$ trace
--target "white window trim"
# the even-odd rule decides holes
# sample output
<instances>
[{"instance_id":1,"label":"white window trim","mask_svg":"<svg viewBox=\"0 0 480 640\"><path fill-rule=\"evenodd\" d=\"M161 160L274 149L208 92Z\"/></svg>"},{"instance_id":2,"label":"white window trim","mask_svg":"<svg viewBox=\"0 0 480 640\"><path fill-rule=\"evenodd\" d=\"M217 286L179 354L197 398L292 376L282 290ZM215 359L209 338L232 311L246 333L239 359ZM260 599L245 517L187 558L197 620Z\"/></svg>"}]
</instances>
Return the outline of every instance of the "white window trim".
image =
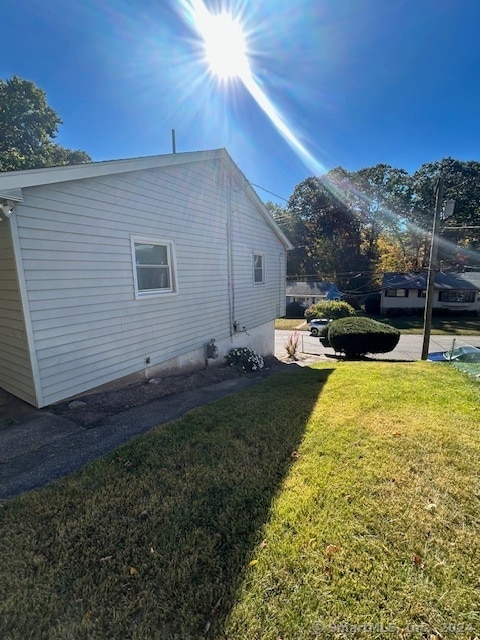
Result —
<instances>
[{"instance_id":1,"label":"white window trim","mask_svg":"<svg viewBox=\"0 0 480 640\"><path fill-rule=\"evenodd\" d=\"M149 299L154 297L178 295L178 291L177 280L176 276L177 270L175 247L174 241L170 239L159 238L152 236L144 236L130 235L132 263L134 280L134 291L135 299ZM171 286L167 289L161 289L142 291L138 287L138 280L136 258L135 243L145 243L166 246L167 248L169 273Z\"/></svg>"},{"instance_id":2,"label":"white window trim","mask_svg":"<svg viewBox=\"0 0 480 640\"><path fill-rule=\"evenodd\" d=\"M261 286L266 284L266 254L260 251L254 251L252 255L252 268L253 286ZM262 282L256 282L255 277L255 256L262 256Z\"/></svg>"}]
</instances>

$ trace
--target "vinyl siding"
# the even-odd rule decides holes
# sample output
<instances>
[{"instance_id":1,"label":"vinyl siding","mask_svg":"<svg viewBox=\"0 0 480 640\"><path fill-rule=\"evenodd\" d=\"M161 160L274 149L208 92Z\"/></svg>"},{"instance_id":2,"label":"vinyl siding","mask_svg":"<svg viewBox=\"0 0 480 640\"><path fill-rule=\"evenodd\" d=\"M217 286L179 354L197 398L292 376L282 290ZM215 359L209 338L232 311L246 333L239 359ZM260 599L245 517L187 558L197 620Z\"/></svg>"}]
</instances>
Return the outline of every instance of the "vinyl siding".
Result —
<instances>
[{"instance_id":1,"label":"vinyl siding","mask_svg":"<svg viewBox=\"0 0 480 640\"><path fill-rule=\"evenodd\" d=\"M12 222L3 220L0 224L0 387L32 404L36 402L32 372L30 361L27 336L15 263L10 226Z\"/></svg>"},{"instance_id":2,"label":"vinyl siding","mask_svg":"<svg viewBox=\"0 0 480 640\"><path fill-rule=\"evenodd\" d=\"M110 381L143 370L148 356L151 367L199 350L211 339L228 340L232 332L229 298L229 227L233 263L232 276L235 293L234 315L246 326L253 327L272 320L285 300L285 250L280 240L242 189L236 186L230 195L229 167L223 166L223 159L144 170L23 189L24 202L16 207L17 224L34 342L44 405L52 404ZM176 293L135 299L133 269L130 239L132 235L173 242L176 256ZM253 287L253 251L266 253L267 284ZM228 221L231 201L231 227Z\"/></svg>"},{"instance_id":3,"label":"vinyl siding","mask_svg":"<svg viewBox=\"0 0 480 640\"><path fill-rule=\"evenodd\" d=\"M212 336L203 327L229 326L225 302L226 278L225 222L222 218L222 204L210 166L196 165L194 170L177 167L79 181L24 190L24 204L17 206L18 230L40 377L45 405L142 369L148 356L152 365L199 347ZM130 235L151 236L173 241L176 249L178 294L135 300ZM201 308L202 322L196 321L187 331L183 320L187 314L197 316ZM197 201L191 196L200 193Z\"/></svg>"},{"instance_id":4,"label":"vinyl siding","mask_svg":"<svg viewBox=\"0 0 480 640\"><path fill-rule=\"evenodd\" d=\"M242 326L251 327L271 321L285 313L286 251L266 221L260 217L244 193L234 191L235 197L232 204L233 212L233 238L235 309L236 318ZM261 253L265 255L265 283L254 285L253 258L254 253Z\"/></svg>"}]
</instances>

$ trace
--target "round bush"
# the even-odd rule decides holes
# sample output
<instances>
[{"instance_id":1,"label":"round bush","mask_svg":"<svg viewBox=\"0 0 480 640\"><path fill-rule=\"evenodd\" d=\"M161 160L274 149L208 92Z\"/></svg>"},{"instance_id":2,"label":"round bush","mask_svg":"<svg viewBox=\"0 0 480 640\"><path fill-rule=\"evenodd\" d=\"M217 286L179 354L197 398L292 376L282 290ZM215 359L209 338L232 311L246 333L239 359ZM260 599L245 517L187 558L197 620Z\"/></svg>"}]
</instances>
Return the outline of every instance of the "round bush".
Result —
<instances>
[{"instance_id":1,"label":"round bush","mask_svg":"<svg viewBox=\"0 0 480 640\"><path fill-rule=\"evenodd\" d=\"M400 336L400 332L395 328L369 318L356 317L354 318L344 318L333 321L329 326L328 333L328 339L332 347L338 352L344 352L347 359L353 359L363 356L368 353L387 353L393 350L398 343Z\"/></svg>"},{"instance_id":2,"label":"round bush","mask_svg":"<svg viewBox=\"0 0 480 640\"><path fill-rule=\"evenodd\" d=\"M305 316L308 323L315 318L322 318L335 319L347 317L356 315L355 309L348 303L341 301L322 301L310 306L306 311Z\"/></svg>"}]
</instances>

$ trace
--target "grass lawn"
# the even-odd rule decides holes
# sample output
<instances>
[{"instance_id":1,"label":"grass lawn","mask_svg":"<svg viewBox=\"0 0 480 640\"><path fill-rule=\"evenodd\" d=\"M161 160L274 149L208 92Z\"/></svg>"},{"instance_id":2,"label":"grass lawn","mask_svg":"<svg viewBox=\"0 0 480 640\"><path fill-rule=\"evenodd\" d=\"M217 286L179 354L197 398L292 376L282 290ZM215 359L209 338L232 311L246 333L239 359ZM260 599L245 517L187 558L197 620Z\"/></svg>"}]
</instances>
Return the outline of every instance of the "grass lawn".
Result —
<instances>
[{"instance_id":1,"label":"grass lawn","mask_svg":"<svg viewBox=\"0 0 480 640\"><path fill-rule=\"evenodd\" d=\"M308 330L308 326L306 322L301 319L279 318L275 320L275 329L284 330L290 330L292 331L298 328L301 328L301 330Z\"/></svg>"},{"instance_id":2,"label":"grass lawn","mask_svg":"<svg viewBox=\"0 0 480 640\"><path fill-rule=\"evenodd\" d=\"M429 363L335 362L300 368L274 376L245 392L186 414L184 418L155 429L72 476L44 489L1 503L0 636L3 640L110 639L175 640L305 640L315 638L476 638L480 633L480 430L478 385L451 367Z\"/></svg>"}]
</instances>

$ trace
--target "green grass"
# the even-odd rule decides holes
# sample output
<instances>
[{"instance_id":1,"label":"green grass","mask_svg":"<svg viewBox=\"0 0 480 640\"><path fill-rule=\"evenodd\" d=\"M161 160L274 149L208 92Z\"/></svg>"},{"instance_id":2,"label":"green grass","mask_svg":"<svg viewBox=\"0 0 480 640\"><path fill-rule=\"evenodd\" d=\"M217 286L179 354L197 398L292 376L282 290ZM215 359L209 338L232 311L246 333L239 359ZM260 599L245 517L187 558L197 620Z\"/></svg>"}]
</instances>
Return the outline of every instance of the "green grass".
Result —
<instances>
[{"instance_id":1,"label":"green grass","mask_svg":"<svg viewBox=\"0 0 480 640\"><path fill-rule=\"evenodd\" d=\"M452 317L434 317L432 318L431 333L438 335L470 335L475 336L480 335L480 318L472 316ZM404 334L422 334L424 325L423 317L411 317L385 318L384 316L376 318L398 329Z\"/></svg>"},{"instance_id":2,"label":"green grass","mask_svg":"<svg viewBox=\"0 0 480 640\"><path fill-rule=\"evenodd\" d=\"M303 330L308 330L308 325L304 320L300 319L278 318L275 322L275 329L282 330L290 330L292 331L300 327L302 331Z\"/></svg>"},{"instance_id":3,"label":"green grass","mask_svg":"<svg viewBox=\"0 0 480 640\"><path fill-rule=\"evenodd\" d=\"M180 420L161 426L67 479L2 504L0 511L0 537L3 546L0 576L0 636L2 640L128 638L137 639L294 640L353 637L382 638L473 638L480 633L478 604L480 553L479 491L480 445L478 385L451 367L427 363L341 362L288 370L245 392L192 412ZM415 624L416 634L401 634Z\"/></svg>"}]
</instances>

